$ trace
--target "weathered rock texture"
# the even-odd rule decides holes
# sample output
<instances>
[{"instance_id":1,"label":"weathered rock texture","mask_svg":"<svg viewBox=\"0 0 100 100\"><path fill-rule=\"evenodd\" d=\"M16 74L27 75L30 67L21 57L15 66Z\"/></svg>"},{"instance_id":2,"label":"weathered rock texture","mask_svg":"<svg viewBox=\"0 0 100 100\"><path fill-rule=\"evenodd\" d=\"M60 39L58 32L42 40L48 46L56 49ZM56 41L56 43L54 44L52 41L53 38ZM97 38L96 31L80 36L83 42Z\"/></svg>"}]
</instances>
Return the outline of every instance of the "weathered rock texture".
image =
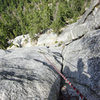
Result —
<instances>
[{"instance_id":1,"label":"weathered rock texture","mask_svg":"<svg viewBox=\"0 0 100 100\"><path fill-rule=\"evenodd\" d=\"M66 43L67 44L68 44L74 40L82 36L90 31L100 28L100 0L92 0L90 6L90 7L82 17L82 18L75 23L70 25L66 27L62 33L58 38L58 41L62 41Z\"/></svg>"},{"instance_id":2,"label":"weathered rock texture","mask_svg":"<svg viewBox=\"0 0 100 100\"><path fill-rule=\"evenodd\" d=\"M32 41L29 35L29 34L25 35L22 35L18 36L14 39L8 41L8 44L12 44L12 46L10 46L6 49L9 49L7 50L12 49L25 47L31 47L36 45L36 41Z\"/></svg>"},{"instance_id":3,"label":"weathered rock texture","mask_svg":"<svg viewBox=\"0 0 100 100\"><path fill-rule=\"evenodd\" d=\"M82 38L73 42L67 46L65 48L63 52L63 58L64 56L63 65L63 72L64 74L73 84L88 100L100 100L100 30L96 31L94 31L86 35ZM70 95L76 95L74 91L73 91L70 87L68 91Z\"/></svg>"},{"instance_id":4,"label":"weathered rock texture","mask_svg":"<svg viewBox=\"0 0 100 100\"><path fill-rule=\"evenodd\" d=\"M78 22L71 25L63 31L63 32L59 38L61 38L60 39L64 37L65 47L63 51L63 72L65 75L81 93L89 100L100 100L100 0L92 0L91 6L90 7ZM77 96L77 95L69 86L68 88L68 92L70 95Z\"/></svg>"},{"instance_id":5,"label":"weathered rock texture","mask_svg":"<svg viewBox=\"0 0 100 100\"><path fill-rule=\"evenodd\" d=\"M63 65L63 72L64 74L83 95L89 100L100 100L100 0L92 0L91 5L90 7L82 17L82 18L75 23L70 25L66 28L64 30L61 35L57 38L56 34L52 42L56 39L58 39L56 41L64 43L63 49L59 48L50 47L50 49L44 47L24 48L12 50L0 50L0 99L3 100L57 100L59 94L60 88L60 78L59 76L54 70L43 55L45 55L49 58L51 62L55 64L60 71L61 71ZM72 97L71 100L77 95L68 85L67 89L68 94ZM44 45L46 38L47 35L44 34L42 39L40 37L40 43L43 38L42 44ZM47 47L50 42L46 41L47 45ZM53 37L53 35L50 36ZM18 43L20 42L19 40Z\"/></svg>"},{"instance_id":6,"label":"weathered rock texture","mask_svg":"<svg viewBox=\"0 0 100 100\"><path fill-rule=\"evenodd\" d=\"M60 78L56 72L52 69L52 67L47 61L43 55L46 55L57 67L58 65L58 69L61 70L61 61L62 61L60 53L61 50L58 47L57 51L55 48L49 49L41 47L36 47L32 48L26 48L11 50L5 50L7 51L0 50L0 100L57 100L59 94L60 86Z\"/></svg>"},{"instance_id":7,"label":"weathered rock texture","mask_svg":"<svg viewBox=\"0 0 100 100\"><path fill-rule=\"evenodd\" d=\"M41 37L39 37L37 42L37 46L56 46L57 44L56 45L57 38L57 34L52 31L54 30L49 30L51 29L47 30L47 32L43 32L45 33L39 36Z\"/></svg>"}]
</instances>

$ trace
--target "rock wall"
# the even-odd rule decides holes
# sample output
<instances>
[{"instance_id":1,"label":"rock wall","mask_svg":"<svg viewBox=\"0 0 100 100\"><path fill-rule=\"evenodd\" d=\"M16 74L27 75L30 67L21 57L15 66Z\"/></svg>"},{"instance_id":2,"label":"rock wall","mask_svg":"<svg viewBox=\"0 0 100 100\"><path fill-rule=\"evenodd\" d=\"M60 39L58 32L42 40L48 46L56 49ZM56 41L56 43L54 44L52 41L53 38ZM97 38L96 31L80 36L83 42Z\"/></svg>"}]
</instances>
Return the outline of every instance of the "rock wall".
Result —
<instances>
[{"instance_id":1,"label":"rock wall","mask_svg":"<svg viewBox=\"0 0 100 100\"><path fill-rule=\"evenodd\" d=\"M88 100L100 100L100 30L96 30L98 31L92 31L87 35L84 36L84 37L73 42L64 48L63 55L64 58L63 63L63 72L64 74L73 84ZM69 95L77 96L77 95L73 89L69 88L68 93L69 91Z\"/></svg>"},{"instance_id":2,"label":"rock wall","mask_svg":"<svg viewBox=\"0 0 100 100\"><path fill-rule=\"evenodd\" d=\"M57 42L58 41L61 42L62 41L66 44L68 44L74 40L79 38L86 34L90 31L100 28L100 20L99 22L100 18L100 1L98 0L92 0L90 6L90 7L85 13L82 17L82 18L77 21L77 22L66 27L58 38Z\"/></svg>"},{"instance_id":3,"label":"rock wall","mask_svg":"<svg viewBox=\"0 0 100 100\"><path fill-rule=\"evenodd\" d=\"M100 0L92 0L91 5L90 7L82 17L82 18L75 23L66 28L60 36L59 39L63 40L65 43L64 49L62 54L63 56L63 72L64 74L73 84L87 99L88 100L100 100ZM68 85L67 89L68 89L67 93L68 92L70 96L78 96L73 89L71 89Z\"/></svg>"},{"instance_id":4,"label":"rock wall","mask_svg":"<svg viewBox=\"0 0 100 100\"><path fill-rule=\"evenodd\" d=\"M63 73L84 96L89 100L100 100L100 0L92 0L91 5L90 7L82 17L82 18L77 21L77 22L70 25L65 28L62 33L59 37L56 35L53 37L53 35L48 33L50 37L55 39L51 39L53 44L56 42L60 43L64 43L63 49L62 47L55 47L57 48L50 46L50 49L48 45L48 44L52 45L50 39L49 41L45 41L47 36L49 36L47 34L43 34L39 39L40 43L42 40L42 46L46 43L47 48L45 47L36 47L36 46L29 48L21 48L13 50L14 49L4 50L0 50L0 99L3 100L57 100L60 90L60 85L64 83L63 82L60 77L51 66L43 55L46 55L50 60L53 64L55 64L60 71L62 70ZM67 87L67 91L71 98L70 99L72 100L73 97L78 96L68 85ZM22 36L20 40L16 42L20 46L22 40ZM27 37L26 35L26 38L22 41L24 41ZM38 42L38 46L40 45ZM63 71L62 69L63 66Z\"/></svg>"},{"instance_id":5,"label":"rock wall","mask_svg":"<svg viewBox=\"0 0 100 100\"><path fill-rule=\"evenodd\" d=\"M0 50L0 100L57 100L58 96L59 96L60 86L60 78L57 73L53 70L52 66L48 63L44 56L44 55L52 62L56 65L59 70L61 70L61 63L62 59L60 55L61 52L60 48L56 49L57 48L51 48L51 49L43 47L33 47L31 48L22 48L13 50L9 50L3 51L5 50Z\"/></svg>"}]
</instances>

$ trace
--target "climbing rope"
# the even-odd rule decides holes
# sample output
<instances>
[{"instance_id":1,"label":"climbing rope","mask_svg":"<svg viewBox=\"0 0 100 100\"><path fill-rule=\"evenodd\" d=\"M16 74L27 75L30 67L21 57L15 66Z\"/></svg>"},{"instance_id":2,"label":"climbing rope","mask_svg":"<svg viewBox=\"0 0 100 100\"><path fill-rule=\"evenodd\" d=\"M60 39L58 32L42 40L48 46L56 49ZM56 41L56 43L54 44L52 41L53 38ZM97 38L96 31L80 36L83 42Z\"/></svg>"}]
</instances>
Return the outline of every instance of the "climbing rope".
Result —
<instances>
[{"instance_id":1,"label":"climbing rope","mask_svg":"<svg viewBox=\"0 0 100 100\"><path fill-rule=\"evenodd\" d=\"M59 71L53 63L51 63L51 62L44 54L45 59L49 62L49 65L50 63L55 70L65 81L65 83L69 85L72 89L76 91L76 93L80 96L81 100L87 100L79 91L79 90L75 88L69 80Z\"/></svg>"}]
</instances>

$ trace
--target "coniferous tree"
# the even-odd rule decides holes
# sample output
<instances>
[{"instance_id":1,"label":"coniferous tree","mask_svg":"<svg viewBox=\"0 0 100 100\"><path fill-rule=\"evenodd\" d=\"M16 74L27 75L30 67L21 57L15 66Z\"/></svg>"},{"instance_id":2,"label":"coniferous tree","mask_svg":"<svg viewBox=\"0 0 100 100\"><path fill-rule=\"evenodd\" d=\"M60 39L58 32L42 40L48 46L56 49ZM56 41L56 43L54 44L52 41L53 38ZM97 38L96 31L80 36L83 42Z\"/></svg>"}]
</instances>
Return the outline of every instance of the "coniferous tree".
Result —
<instances>
[{"instance_id":1,"label":"coniferous tree","mask_svg":"<svg viewBox=\"0 0 100 100\"><path fill-rule=\"evenodd\" d=\"M57 32L61 29L60 28L67 24L69 24L76 21L77 20L79 16L83 14L85 10L85 6L86 8L90 1L91 0L0 0L0 48L6 49L5 48L8 46L7 41L14 38L19 35L26 34L30 33L31 38L34 38L34 34L41 32L46 29L51 28L56 32ZM69 20L72 19L74 20Z\"/></svg>"}]
</instances>

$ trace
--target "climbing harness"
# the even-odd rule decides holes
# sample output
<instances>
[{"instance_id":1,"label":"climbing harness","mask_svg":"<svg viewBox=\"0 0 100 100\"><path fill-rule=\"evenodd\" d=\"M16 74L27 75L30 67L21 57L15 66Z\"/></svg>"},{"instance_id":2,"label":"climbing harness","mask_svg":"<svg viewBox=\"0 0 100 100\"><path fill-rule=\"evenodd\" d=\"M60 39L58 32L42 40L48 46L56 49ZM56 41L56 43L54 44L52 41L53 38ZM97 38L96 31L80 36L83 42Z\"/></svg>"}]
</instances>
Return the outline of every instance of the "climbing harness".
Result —
<instances>
[{"instance_id":1,"label":"climbing harness","mask_svg":"<svg viewBox=\"0 0 100 100\"><path fill-rule=\"evenodd\" d=\"M79 91L79 90L75 88L67 78L59 71L53 63L51 63L51 61L44 55L43 55L45 58L49 63L49 64L53 65L52 66L55 70L65 81L65 83L69 85L72 89L76 91L76 93L80 96L81 100L87 100Z\"/></svg>"}]
</instances>

